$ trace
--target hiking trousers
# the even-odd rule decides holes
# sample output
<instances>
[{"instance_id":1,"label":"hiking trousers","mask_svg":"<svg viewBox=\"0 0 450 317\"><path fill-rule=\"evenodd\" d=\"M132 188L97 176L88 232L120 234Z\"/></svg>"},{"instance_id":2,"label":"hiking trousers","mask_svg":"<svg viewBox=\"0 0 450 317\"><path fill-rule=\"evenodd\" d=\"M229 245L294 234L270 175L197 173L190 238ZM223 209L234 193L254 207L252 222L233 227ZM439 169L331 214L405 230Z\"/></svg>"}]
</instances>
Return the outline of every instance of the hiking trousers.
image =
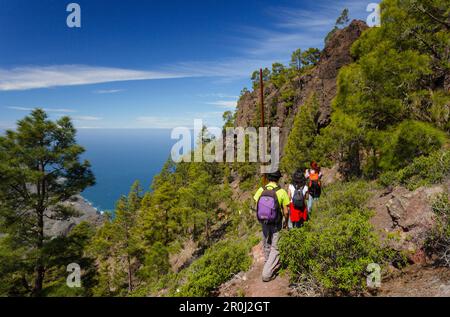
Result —
<instances>
[{"instance_id":1,"label":"hiking trousers","mask_svg":"<svg viewBox=\"0 0 450 317\"><path fill-rule=\"evenodd\" d=\"M278 246L278 242L281 229L282 226L278 224L266 224L262 223L263 243L264 254L265 260L265 264L263 268L262 277L263 281L269 281L273 278L280 266L280 262Z\"/></svg>"},{"instance_id":2,"label":"hiking trousers","mask_svg":"<svg viewBox=\"0 0 450 317\"><path fill-rule=\"evenodd\" d=\"M309 194L308 204L307 202L308 214L310 215L312 213L313 205L314 202L318 201L319 198L318 197L314 197L314 198L310 195Z\"/></svg>"}]
</instances>

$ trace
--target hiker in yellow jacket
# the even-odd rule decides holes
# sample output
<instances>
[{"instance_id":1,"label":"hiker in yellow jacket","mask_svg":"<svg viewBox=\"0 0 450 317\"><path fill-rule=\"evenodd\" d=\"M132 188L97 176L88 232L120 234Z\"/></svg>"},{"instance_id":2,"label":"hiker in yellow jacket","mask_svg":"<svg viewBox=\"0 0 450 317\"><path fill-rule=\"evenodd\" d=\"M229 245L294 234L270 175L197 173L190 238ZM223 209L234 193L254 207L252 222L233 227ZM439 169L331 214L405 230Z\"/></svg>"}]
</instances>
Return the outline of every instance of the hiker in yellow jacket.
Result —
<instances>
[{"instance_id":1,"label":"hiker in yellow jacket","mask_svg":"<svg viewBox=\"0 0 450 317\"><path fill-rule=\"evenodd\" d=\"M262 280L266 283L275 277L280 265L279 254L277 243L279 238L279 234L283 227L283 220L286 227L288 220L288 208L290 201L288 194L285 190L279 187L278 182L281 177L281 173L278 171L274 173L267 174L267 178L269 182L266 186L259 188L254 197L254 199L257 204L257 216L262 226L263 240L265 263L262 274Z\"/></svg>"}]
</instances>

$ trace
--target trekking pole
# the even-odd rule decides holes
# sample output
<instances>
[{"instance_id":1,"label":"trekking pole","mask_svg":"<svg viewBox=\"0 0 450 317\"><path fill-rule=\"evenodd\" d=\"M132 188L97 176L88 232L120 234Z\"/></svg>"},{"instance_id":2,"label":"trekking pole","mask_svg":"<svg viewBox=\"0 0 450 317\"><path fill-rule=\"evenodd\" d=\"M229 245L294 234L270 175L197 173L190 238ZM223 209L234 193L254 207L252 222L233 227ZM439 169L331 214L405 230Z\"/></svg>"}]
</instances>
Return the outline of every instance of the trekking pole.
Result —
<instances>
[{"instance_id":1,"label":"trekking pole","mask_svg":"<svg viewBox=\"0 0 450 317\"><path fill-rule=\"evenodd\" d=\"M263 71L261 67L260 70L260 103L261 123L261 127L265 127L264 108L264 90ZM264 186L267 184L267 178L265 174L264 174L262 178L263 187ZM262 153L266 153L264 148L263 150L262 148Z\"/></svg>"}]
</instances>

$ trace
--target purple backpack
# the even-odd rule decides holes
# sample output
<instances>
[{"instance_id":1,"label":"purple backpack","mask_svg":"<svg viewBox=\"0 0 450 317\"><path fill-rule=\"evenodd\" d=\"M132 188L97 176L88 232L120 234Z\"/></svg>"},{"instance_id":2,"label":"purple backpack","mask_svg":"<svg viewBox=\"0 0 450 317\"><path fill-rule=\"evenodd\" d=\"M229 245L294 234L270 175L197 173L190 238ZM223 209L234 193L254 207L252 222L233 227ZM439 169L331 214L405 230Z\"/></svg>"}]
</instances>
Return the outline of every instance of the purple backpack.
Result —
<instances>
[{"instance_id":1,"label":"purple backpack","mask_svg":"<svg viewBox=\"0 0 450 317\"><path fill-rule=\"evenodd\" d=\"M276 196L276 192L281 189L278 187L271 189L265 187L258 201L257 206L257 217L259 221L269 223L274 223L279 221L281 212L280 213L280 208L277 195Z\"/></svg>"}]
</instances>

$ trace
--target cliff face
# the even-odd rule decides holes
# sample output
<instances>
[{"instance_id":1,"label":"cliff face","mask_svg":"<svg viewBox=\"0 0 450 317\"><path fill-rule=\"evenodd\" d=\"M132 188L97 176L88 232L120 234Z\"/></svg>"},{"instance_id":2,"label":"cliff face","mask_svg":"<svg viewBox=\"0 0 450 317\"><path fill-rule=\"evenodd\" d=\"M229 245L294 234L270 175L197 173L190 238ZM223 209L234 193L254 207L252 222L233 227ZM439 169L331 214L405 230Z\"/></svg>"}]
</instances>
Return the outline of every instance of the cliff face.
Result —
<instances>
[{"instance_id":1,"label":"cliff face","mask_svg":"<svg viewBox=\"0 0 450 317\"><path fill-rule=\"evenodd\" d=\"M339 70L344 66L349 64L354 61L350 53L350 49L352 45L368 27L364 21L354 20L349 26L336 32L327 43L321 54L320 59L316 67L306 74L295 79L293 84L294 88L294 104L290 110L281 99L281 89L277 89L273 84L266 84L264 92L265 96L265 109L266 121L272 123L272 126L277 126L281 128L281 148L283 149L292 126L293 120L298 110L312 93L315 93L320 104L320 116L318 119L319 126L324 127L329 123L331 112L331 103L336 94L336 82ZM256 110L259 103L259 91L252 92L247 92L239 101L237 107L237 113L236 126L245 127L249 127L257 114Z\"/></svg>"}]
</instances>

